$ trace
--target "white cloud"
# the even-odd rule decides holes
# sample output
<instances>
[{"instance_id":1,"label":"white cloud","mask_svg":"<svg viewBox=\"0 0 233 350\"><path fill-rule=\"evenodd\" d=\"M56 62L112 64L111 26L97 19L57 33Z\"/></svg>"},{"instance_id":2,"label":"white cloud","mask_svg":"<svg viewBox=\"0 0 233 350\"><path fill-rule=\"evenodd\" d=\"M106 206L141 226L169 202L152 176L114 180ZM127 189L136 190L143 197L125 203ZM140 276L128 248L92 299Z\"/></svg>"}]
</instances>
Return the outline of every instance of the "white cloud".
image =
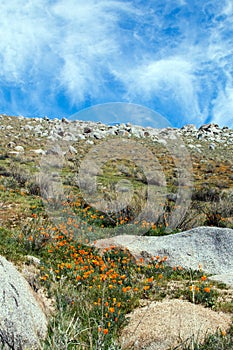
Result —
<instances>
[{"instance_id":1,"label":"white cloud","mask_svg":"<svg viewBox=\"0 0 233 350\"><path fill-rule=\"evenodd\" d=\"M230 87L226 88L225 92L221 91L218 96L214 104L213 113L213 117L212 121L220 125L221 126L227 125L233 128L233 87Z\"/></svg>"},{"instance_id":2,"label":"white cloud","mask_svg":"<svg viewBox=\"0 0 233 350\"><path fill-rule=\"evenodd\" d=\"M36 3L21 1L15 1L13 0L9 2L3 1L0 4L0 55L1 68L0 75L1 79L5 79L7 81L18 83L22 83L26 72L30 74L33 70L33 68L37 70L42 56L45 52L45 48L52 39L52 34L49 30L45 11L46 7L46 1L40 0Z\"/></svg>"},{"instance_id":3,"label":"white cloud","mask_svg":"<svg viewBox=\"0 0 233 350\"><path fill-rule=\"evenodd\" d=\"M96 96L101 93L102 87L105 83L105 77L110 70L109 65L114 63L122 53L120 37L121 33L118 24L121 16L131 16L139 13L129 3L115 0L110 1L106 0L80 0L79 2L72 0L54 2L44 0L32 1L13 0L0 2L0 84L12 84L27 90L30 83L39 95L45 93L49 85L51 96L60 91L64 91L70 101L77 104L83 101L87 95ZM49 98L47 92L45 97Z\"/></svg>"},{"instance_id":4,"label":"white cloud","mask_svg":"<svg viewBox=\"0 0 233 350\"><path fill-rule=\"evenodd\" d=\"M118 1L80 1L78 7L75 0L69 0L67 1L60 1L52 10L63 26L60 36L61 41L57 43L57 50L64 63L61 68L58 78L59 82L67 89L68 94L72 96L74 102L83 101L86 94L96 96L101 90L101 85L104 85L105 76L109 69L109 62L113 62L119 54L121 50L121 44L119 38L118 27L117 23L121 12L132 12L131 6Z\"/></svg>"},{"instance_id":5,"label":"white cloud","mask_svg":"<svg viewBox=\"0 0 233 350\"><path fill-rule=\"evenodd\" d=\"M225 2L225 6L222 12L222 14L224 14L228 16L233 14L233 5L231 1L229 0Z\"/></svg>"},{"instance_id":6,"label":"white cloud","mask_svg":"<svg viewBox=\"0 0 233 350\"><path fill-rule=\"evenodd\" d=\"M200 115L200 111L198 103L198 97L197 95L198 87L194 73L195 69L191 61L188 61L181 57L171 57L152 62L144 63L134 68L129 69L124 75L120 75L119 78L122 79L128 88L128 100L140 99L141 95L145 101L149 101L158 98L163 102L179 105L184 116L188 117L190 122L194 122L197 116Z\"/></svg>"}]
</instances>

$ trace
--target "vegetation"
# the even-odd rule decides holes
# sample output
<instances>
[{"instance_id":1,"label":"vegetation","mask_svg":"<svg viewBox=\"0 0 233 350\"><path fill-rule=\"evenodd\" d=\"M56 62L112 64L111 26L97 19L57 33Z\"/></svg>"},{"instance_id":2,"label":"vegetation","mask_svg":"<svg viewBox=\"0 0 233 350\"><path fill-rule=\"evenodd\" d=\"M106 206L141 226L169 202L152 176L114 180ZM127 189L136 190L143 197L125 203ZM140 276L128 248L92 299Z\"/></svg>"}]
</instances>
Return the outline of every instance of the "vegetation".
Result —
<instances>
[{"instance_id":1,"label":"vegetation","mask_svg":"<svg viewBox=\"0 0 233 350\"><path fill-rule=\"evenodd\" d=\"M99 349L121 350L118 338L121 330L127 323L127 314L140 304L140 300L163 300L163 298L182 298L219 311L232 312L233 308L232 303L221 299L221 289L227 288L211 281L200 269L196 271L186 271L180 266L168 267L166 256L136 260L127 250L111 247L101 252L95 249L92 243L97 239L119 233L133 233L149 235L161 235L170 234L196 226L205 225L233 228L231 200L227 192L221 191L220 181L228 191L232 186L233 180L230 176L232 165L229 159L216 162L210 159L205 163L201 163L197 154L191 154L194 179L191 207L188 212L175 228L169 229L169 216L176 206L174 198L178 190L176 171L172 157L164 151L163 146L147 141L146 145L158 158L162 165L166 178L169 195L164 204L164 208L156 221L138 220L139 215L145 205L147 196L147 184L142 171L131 162L123 161L113 163L106 163L102 173L97 176L99 193L112 201L116 200L114 189L117 182L131 180L134 191L131 203L122 209L105 211L97 210L86 201L75 181L78 166L88 147L81 140L77 146L80 151L78 155L66 157L63 167L59 171L64 192L62 196L50 198L48 193L47 180L43 178L43 184L38 176L39 158L30 152L32 144L25 143L25 154L20 156L10 153L6 143L2 145L0 161L0 208L1 212L0 231L0 254L20 266L27 261L28 253L41 259L32 286L36 290L42 288L54 304L49 315L49 330L47 339L41 345L41 350L50 349ZM207 335L204 344L191 339L175 348L178 350L233 349L233 337L232 328L227 332L219 331L215 334ZM42 147L44 143L37 140L36 147ZM42 201L41 188L47 193Z\"/></svg>"}]
</instances>

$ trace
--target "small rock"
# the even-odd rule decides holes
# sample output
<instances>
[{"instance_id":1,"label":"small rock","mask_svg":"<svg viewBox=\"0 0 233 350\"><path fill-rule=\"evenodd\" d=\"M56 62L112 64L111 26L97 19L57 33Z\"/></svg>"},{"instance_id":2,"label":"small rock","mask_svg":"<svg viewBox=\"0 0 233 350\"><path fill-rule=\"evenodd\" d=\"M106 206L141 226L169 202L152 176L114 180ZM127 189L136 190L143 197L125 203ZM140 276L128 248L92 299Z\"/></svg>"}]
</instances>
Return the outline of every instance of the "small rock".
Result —
<instances>
[{"instance_id":1,"label":"small rock","mask_svg":"<svg viewBox=\"0 0 233 350\"><path fill-rule=\"evenodd\" d=\"M84 131L85 134L93 132L91 131L93 130L89 127L86 127L85 126Z\"/></svg>"},{"instance_id":2,"label":"small rock","mask_svg":"<svg viewBox=\"0 0 233 350\"><path fill-rule=\"evenodd\" d=\"M40 259L34 256L28 255L26 257L28 260L30 262L36 266L39 266L40 264Z\"/></svg>"},{"instance_id":3,"label":"small rock","mask_svg":"<svg viewBox=\"0 0 233 350\"><path fill-rule=\"evenodd\" d=\"M94 145L94 141L91 140L87 140L86 143L90 145Z\"/></svg>"},{"instance_id":4,"label":"small rock","mask_svg":"<svg viewBox=\"0 0 233 350\"><path fill-rule=\"evenodd\" d=\"M167 141L164 139L159 139L156 141L164 145L167 145Z\"/></svg>"},{"instance_id":5,"label":"small rock","mask_svg":"<svg viewBox=\"0 0 233 350\"><path fill-rule=\"evenodd\" d=\"M18 153L19 152L23 153L24 151L24 147L20 146L16 146L15 149Z\"/></svg>"},{"instance_id":6,"label":"small rock","mask_svg":"<svg viewBox=\"0 0 233 350\"><path fill-rule=\"evenodd\" d=\"M35 149L37 150L33 150L33 152L39 155L45 155L46 153L44 150L40 149Z\"/></svg>"},{"instance_id":7,"label":"small rock","mask_svg":"<svg viewBox=\"0 0 233 350\"><path fill-rule=\"evenodd\" d=\"M75 149L72 145L68 145L70 146L68 147L71 154L77 154L78 152L76 148Z\"/></svg>"},{"instance_id":8,"label":"small rock","mask_svg":"<svg viewBox=\"0 0 233 350\"><path fill-rule=\"evenodd\" d=\"M15 142L11 141L10 141L7 146L9 148L14 148L16 146Z\"/></svg>"}]
</instances>

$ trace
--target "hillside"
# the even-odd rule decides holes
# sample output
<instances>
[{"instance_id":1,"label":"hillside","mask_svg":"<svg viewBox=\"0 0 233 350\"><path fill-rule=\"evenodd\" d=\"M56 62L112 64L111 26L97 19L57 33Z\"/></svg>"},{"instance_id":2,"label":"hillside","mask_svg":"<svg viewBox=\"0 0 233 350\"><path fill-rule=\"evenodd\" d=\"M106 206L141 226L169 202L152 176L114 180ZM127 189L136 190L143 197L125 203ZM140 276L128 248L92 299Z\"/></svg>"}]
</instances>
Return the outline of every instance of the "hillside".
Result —
<instances>
[{"instance_id":1,"label":"hillside","mask_svg":"<svg viewBox=\"0 0 233 350\"><path fill-rule=\"evenodd\" d=\"M125 199L131 215L137 217L148 198L146 192L149 186L157 186L156 191L161 192L161 196L151 200L162 200L164 207L161 213L170 212L176 204L184 207L190 206L185 216L177 212L180 219L169 223L182 229L186 229L202 224L232 227L232 209L230 204L232 200L233 176L233 131L226 127L221 129L216 125L205 125L198 129L190 125L185 126L181 129L154 129L122 124L113 126L109 126L99 123L75 121L71 122L64 120L32 119L1 116L0 133L1 142L0 147L0 177L1 185L8 190L14 190L19 189L24 192L27 199L27 211L17 204L22 200L15 192L13 201L3 194L1 199L2 225L16 225L31 215L31 207L34 201L38 201L41 188L45 198L49 185L45 186L45 175L43 181L43 186L39 181L40 175L45 171L47 176L47 182L52 183L51 176L52 172L61 178L59 185L65 193L66 198L72 193L78 194L78 174L81 166L81 174L86 171L87 177L81 187L82 192L90 202L94 199L86 193L85 187L90 187L88 181L93 183L96 179L98 184L94 190L100 201L107 197L109 202L116 197L116 185L119 181L125 188L124 181L130 181L132 186L131 190L133 194L131 200ZM44 170L47 162L50 162L50 169ZM114 151L111 145L112 139L115 143Z\"/></svg>"},{"instance_id":2,"label":"hillside","mask_svg":"<svg viewBox=\"0 0 233 350\"><path fill-rule=\"evenodd\" d=\"M199 129L192 125L187 125L180 129L172 128L160 129L146 128L128 123L109 125L91 122L17 117L0 115L0 255L13 263L24 276L42 304L49 322L47 338L42 341L38 349L90 349L94 350L151 349L175 349L186 350L197 349L229 350L233 348L232 321L232 275L228 277L231 287L219 282L222 278L211 279L210 275L229 273L233 263L230 259L232 242L233 216L233 130L213 124L202 125ZM207 271L196 263L207 254ZM5 350L1 326L0 322L0 346ZM194 325L191 309L195 312L198 320ZM158 324L154 321L164 316L164 322ZM152 334L154 344L150 343L148 334ZM142 313L146 313L145 322L141 322ZM128 235L133 235L134 241L132 245ZM193 248L195 259L190 261ZM14 350L27 348L14 346ZM224 262L223 269L219 265L220 261ZM213 254L217 258L213 264Z\"/></svg>"}]
</instances>

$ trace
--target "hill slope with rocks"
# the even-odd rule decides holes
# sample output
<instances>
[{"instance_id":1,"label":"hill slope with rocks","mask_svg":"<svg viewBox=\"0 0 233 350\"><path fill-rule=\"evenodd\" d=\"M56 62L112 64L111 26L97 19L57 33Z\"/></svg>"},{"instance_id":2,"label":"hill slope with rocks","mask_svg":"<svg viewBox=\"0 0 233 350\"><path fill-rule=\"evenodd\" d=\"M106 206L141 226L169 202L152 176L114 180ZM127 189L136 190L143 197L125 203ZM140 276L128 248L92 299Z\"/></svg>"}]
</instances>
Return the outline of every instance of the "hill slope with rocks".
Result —
<instances>
[{"instance_id":1,"label":"hill slope with rocks","mask_svg":"<svg viewBox=\"0 0 233 350\"><path fill-rule=\"evenodd\" d=\"M187 166L185 177L189 176L192 184L189 184L192 203L186 216L177 228L186 229L201 225L232 226L232 204L233 172L233 130L226 127L221 128L214 124L203 125L198 129L192 125L187 125L180 129L172 128L160 129L146 128L129 124L124 124L108 126L101 123L48 119L0 116L0 179L2 184L12 182L12 186L17 186L17 182L29 193L40 194L38 175L41 169L41 159L50 152L61 159L63 170L59 175L69 192L77 185L77 172L91 151L93 157L89 172L93 171L93 161L99 166L96 159L102 158L103 164L106 157L109 157L107 165L104 170L96 174L100 180L98 184L99 191L106 192L120 181L130 180L136 189L133 198L132 208L136 213L142 211L141 207L137 207L141 199L146 197L146 187L148 180L143 173L145 169L148 175L152 161L149 157L140 162L138 167L132 164L135 160L132 155L132 161L124 160L123 149L119 148L119 157L123 159L111 163L108 151L111 143L103 144L105 141L118 140L120 145L124 141L134 141L149 151L156 160L157 173L160 172L158 184L166 180L166 205L169 211L179 203L179 196L185 193L185 179L179 177L179 173ZM13 203L6 204L2 203L2 211L9 211L7 222L17 220L17 211ZM100 149L102 144L107 148L101 153ZM94 152L97 147L99 153L97 157ZM177 163L176 158L185 158ZM179 188L183 188L183 192L179 192ZM176 153L179 144L180 150ZM5 223L4 216L1 220ZM139 154L139 158L144 156Z\"/></svg>"},{"instance_id":2,"label":"hill slope with rocks","mask_svg":"<svg viewBox=\"0 0 233 350\"><path fill-rule=\"evenodd\" d=\"M0 301L4 306L4 314L0 314L0 343L13 349L25 350L29 347L42 350L96 348L117 350L128 349L171 349L190 350L202 343L202 349L233 349L232 321L233 271L232 249L233 245L233 130L213 124L207 124L197 128L191 124L179 129L142 127L128 123L122 124L106 125L100 122L74 121L44 118L29 118L0 115L0 266L3 271L1 276ZM26 328L22 328L25 317L29 320ZM43 346L38 337L46 337ZM18 289L25 290L25 299ZM37 314L42 327L35 318ZM7 260L17 267L17 271Z\"/></svg>"}]
</instances>

